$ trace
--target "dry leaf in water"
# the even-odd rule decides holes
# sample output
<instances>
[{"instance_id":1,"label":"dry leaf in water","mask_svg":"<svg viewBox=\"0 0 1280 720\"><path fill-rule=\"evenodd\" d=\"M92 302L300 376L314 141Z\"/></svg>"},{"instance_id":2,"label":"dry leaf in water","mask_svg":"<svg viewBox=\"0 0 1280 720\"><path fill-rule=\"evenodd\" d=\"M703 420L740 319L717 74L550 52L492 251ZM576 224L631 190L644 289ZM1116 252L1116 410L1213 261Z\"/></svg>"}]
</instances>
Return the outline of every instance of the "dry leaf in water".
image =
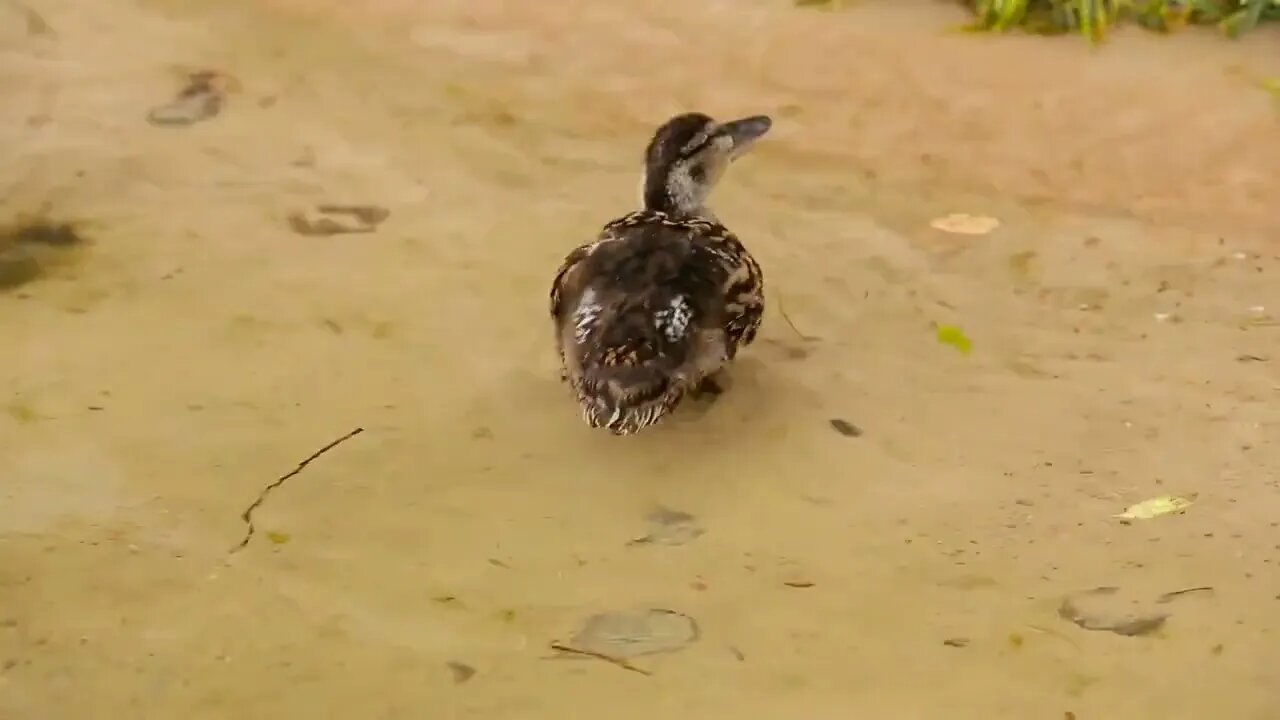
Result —
<instances>
[{"instance_id":1,"label":"dry leaf in water","mask_svg":"<svg viewBox=\"0 0 1280 720\"><path fill-rule=\"evenodd\" d=\"M985 235L996 229L1000 223L996 218L985 216L977 216L964 213L955 213L947 216L937 218L930 222L931 227L944 232L967 235Z\"/></svg>"},{"instance_id":2,"label":"dry leaf in water","mask_svg":"<svg viewBox=\"0 0 1280 720\"><path fill-rule=\"evenodd\" d=\"M570 643L576 651L625 660L645 655L678 651L699 639L700 632L697 624L691 617L667 609L649 609L634 611L608 612L589 617Z\"/></svg>"},{"instance_id":3,"label":"dry leaf in water","mask_svg":"<svg viewBox=\"0 0 1280 720\"><path fill-rule=\"evenodd\" d=\"M1117 587L1106 586L1071 594L1063 598L1058 611L1059 616L1083 629L1093 631L1104 631L1127 637L1145 636L1159 631L1170 617L1170 613L1155 607L1154 603L1140 598Z\"/></svg>"},{"instance_id":4,"label":"dry leaf in water","mask_svg":"<svg viewBox=\"0 0 1280 720\"><path fill-rule=\"evenodd\" d=\"M692 514L660 507L649 514L650 532L643 536L632 539L627 545L654 544L682 545L695 540L706 532Z\"/></svg>"}]
</instances>

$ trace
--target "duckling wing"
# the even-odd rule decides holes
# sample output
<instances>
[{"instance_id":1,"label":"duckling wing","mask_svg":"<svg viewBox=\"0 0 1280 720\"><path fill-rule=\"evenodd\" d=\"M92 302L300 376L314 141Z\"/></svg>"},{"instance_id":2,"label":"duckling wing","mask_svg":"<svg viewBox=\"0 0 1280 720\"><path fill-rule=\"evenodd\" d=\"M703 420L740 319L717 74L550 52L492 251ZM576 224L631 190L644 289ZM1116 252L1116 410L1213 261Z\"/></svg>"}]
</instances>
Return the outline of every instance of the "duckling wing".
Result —
<instances>
[{"instance_id":1,"label":"duckling wing","mask_svg":"<svg viewBox=\"0 0 1280 720\"><path fill-rule=\"evenodd\" d=\"M760 266L735 235L722 226L717 225L713 229L699 236L697 243L701 250L715 259L724 274L721 289L724 303L723 324L726 337L726 349L729 359L733 358L739 348L748 345L754 340L762 320L765 305L764 296L763 276Z\"/></svg>"},{"instance_id":2,"label":"duckling wing","mask_svg":"<svg viewBox=\"0 0 1280 720\"><path fill-rule=\"evenodd\" d=\"M578 246L568 254L559 267L554 277L550 291L550 313L552 317L558 319L561 314L561 306L565 288L566 277L582 260L586 258L602 240L598 240Z\"/></svg>"}]
</instances>

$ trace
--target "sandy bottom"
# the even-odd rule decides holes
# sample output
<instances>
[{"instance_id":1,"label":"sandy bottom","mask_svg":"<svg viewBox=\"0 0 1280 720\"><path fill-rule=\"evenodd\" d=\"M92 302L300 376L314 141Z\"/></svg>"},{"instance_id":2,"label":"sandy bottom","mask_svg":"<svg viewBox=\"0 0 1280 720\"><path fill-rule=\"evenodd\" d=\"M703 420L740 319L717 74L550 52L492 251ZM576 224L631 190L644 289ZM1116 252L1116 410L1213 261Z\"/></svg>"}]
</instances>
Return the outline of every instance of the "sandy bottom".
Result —
<instances>
[{"instance_id":1,"label":"sandy bottom","mask_svg":"<svg viewBox=\"0 0 1280 720\"><path fill-rule=\"evenodd\" d=\"M1279 110L1256 81L1280 73L1271 30L1232 44L1191 33L1170 40L1129 32L1099 53L1074 40L968 37L932 2L864 3L844 13L804 12L781 0L314 2L137 0L6 0L0 7L0 221L75 221L84 243L26 242L41 274L0 293L0 718L18 720L89 718L761 718L1274 720L1280 716L1280 410ZM565 251L635 204L640 149L656 122L685 109L776 116L774 135L727 177L716 210L762 261L772 298L760 341L740 360L726 395L629 440L589 431L557 377L545 300L550 277ZM553 658L591 614L636 608L672 609L697 621L696 642L622 666L591 657ZM153 127L145 118L196 69L215 68L238 80L216 118L184 127ZM382 205L391 216L371 233L313 237L292 231L288 215L326 202ZM239 552L245 506L310 453L357 427L365 429L276 488L254 514L258 533ZM1195 496L1186 513L1126 523L1112 517L1134 502L1167 494ZM929 220L956 211L999 218L987 236L943 234ZM1083 627L1121 626L1157 614L1164 624L1133 636ZM962 327L973 352L937 342L935 324Z\"/></svg>"}]
</instances>

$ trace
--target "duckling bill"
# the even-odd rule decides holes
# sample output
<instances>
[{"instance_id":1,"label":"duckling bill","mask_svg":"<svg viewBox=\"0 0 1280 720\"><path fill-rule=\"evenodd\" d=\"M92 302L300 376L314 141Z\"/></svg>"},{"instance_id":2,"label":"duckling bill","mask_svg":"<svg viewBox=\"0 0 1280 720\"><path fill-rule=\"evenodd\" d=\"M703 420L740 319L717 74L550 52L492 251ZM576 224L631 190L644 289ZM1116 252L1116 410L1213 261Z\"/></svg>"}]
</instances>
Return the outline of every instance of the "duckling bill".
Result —
<instances>
[{"instance_id":1,"label":"duckling bill","mask_svg":"<svg viewBox=\"0 0 1280 720\"><path fill-rule=\"evenodd\" d=\"M728 167L769 131L772 121L764 115L719 123L704 113L693 112L674 116L658 129L646 147L641 209L607 223L595 239L574 249L560 266L550 290L550 306L564 377L575 392L586 423L622 436L635 433L660 421L688 395L704 389L715 391L714 376L732 361L739 350L754 341L765 308L761 268L739 240L707 208L707 198Z\"/></svg>"}]
</instances>

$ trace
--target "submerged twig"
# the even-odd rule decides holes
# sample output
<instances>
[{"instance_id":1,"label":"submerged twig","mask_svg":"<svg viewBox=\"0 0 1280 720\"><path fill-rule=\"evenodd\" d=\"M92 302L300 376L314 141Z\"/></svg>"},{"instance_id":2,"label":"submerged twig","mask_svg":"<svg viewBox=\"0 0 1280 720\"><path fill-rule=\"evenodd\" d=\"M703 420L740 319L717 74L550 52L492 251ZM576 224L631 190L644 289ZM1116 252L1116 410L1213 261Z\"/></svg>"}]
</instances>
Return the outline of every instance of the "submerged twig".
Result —
<instances>
[{"instance_id":1,"label":"submerged twig","mask_svg":"<svg viewBox=\"0 0 1280 720\"><path fill-rule=\"evenodd\" d=\"M819 338L815 336L809 336L799 330L786 312L783 303L782 295L780 291L774 291L778 301L778 307L779 313L795 334L803 341L817 341Z\"/></svg>"},{"instance_id":2,"label":"submerged twig","mask_svg":"<svg viewBox=\"0 0 1280 720\"><path fill-rule=\"evenodd\" d=\"M269 493L291 478L297 475L310 463L334 448L364 431L363 427L358 427L319 449L303 460L291 471L281 476L264 487L253 502L242 513L241 518L246 525L246 533L242 539L230 552L234 553L246 547L256 531L252 516L253 512L263 503Z\"/></svg>"},{"instance_id":3,"label":"submerged twig","mask_svg":"<svg viewBox=\"0 0 1280 720\"><path fill-rule=\"evenodd\" d=\"M559 643L551 643L550 649L561 652L588 657L604 661L615 665L624 669L644 675L651 676L652 672L636 666L624 659L593 651L577 648Z\"/></svg>"},{"instance_id":4,"label":"submerged twig","mask_svg":"<svg viewBox=\"0 0 1280 720\"><path fill-rule=\"evenodd\" d=\"M1027 625L1026 627L1031 630L1037 632L1057 638L1066 642L1079 650L1079 646L1077 642L1071 638L1054 630L1038 625Z\"/></svg>"},{"instance_id":5,"label":"submerged twig","mask_svg":"<svg viewBox=\"0 0 1280 720\"><path fill-rule=\"evenodd\" d=\"M1188 594L1205 592L1210 593L1214 593L1214 588L1210 586L1200 586L1196 587L1191 587L1168 592L1159 596L1157 602L1162 603L1166 603L1180 596Z\"/></svg>"}]
</instances>

